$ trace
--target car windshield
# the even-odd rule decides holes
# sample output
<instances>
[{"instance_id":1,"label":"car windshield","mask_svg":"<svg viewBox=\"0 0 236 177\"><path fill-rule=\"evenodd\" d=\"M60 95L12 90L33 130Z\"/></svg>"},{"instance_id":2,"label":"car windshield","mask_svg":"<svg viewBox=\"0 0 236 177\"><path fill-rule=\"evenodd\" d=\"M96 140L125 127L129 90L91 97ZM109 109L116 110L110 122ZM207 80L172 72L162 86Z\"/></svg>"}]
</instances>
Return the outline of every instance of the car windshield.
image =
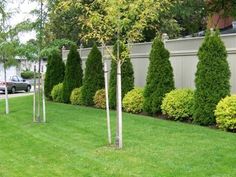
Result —
<instances>
[{"instance_id":1,"label":"car windshield","mask_svg":"<svg viewBox=\"0 0 236 177\"><path fill-rule=\"evenodd\" d=\"M12 76L11 79L11 81L18 82L18 77L16 76Z\"/></svg>"}]
</instances>

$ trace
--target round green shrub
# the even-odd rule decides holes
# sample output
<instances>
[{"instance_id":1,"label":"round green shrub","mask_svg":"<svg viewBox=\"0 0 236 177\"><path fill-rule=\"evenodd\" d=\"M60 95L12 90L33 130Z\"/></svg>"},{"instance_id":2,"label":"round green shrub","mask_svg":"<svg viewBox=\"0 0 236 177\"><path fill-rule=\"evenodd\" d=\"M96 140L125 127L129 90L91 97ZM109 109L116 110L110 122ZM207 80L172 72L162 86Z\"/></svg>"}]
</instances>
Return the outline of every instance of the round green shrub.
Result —
<instances>
[{"instance_id":1,"label":"round green shrub","mask_svg":"<svg viewBox=\"0 0 236 177\"><path fill-rule=\"evenodd\" d=\"M79 87L81 88L77 88L73 89L72 94L71 92L70 100L71 104L76 105L82 105L82 97L81 99L82 96L81 91L83 86Z\"/></svg>"},{"instance_id":2,"label":"round green shrub","mask_svg":"<svg viewBox=\"0 0 236 177\"><path fill-rule=\"evenodd\" d=\"M166 94L161 105L162 113L168 115L170 119L178 120L182 120L188 118L192 116L194 112L194 91L190 89L176 89Z\"/></svg>"},{"instance_id":3,"label":"round green shrub","mask_svg":"<svg viewBox=\"0 0 236 177\"><path fill-rule=\"evenodd\" d=\"M142 112L143 108L144 97L143 96L143 89L141 88L136 88L130 91L124 96L123 101L123 107L124 111L134 113L138 113Z\"/></svg>"},{"instance_id":4,"label":"round green shrub","mask_svg":"<svg viewBox=\"0 0 236 177\"><path fill-rule=\"evenodd\" d=\"M95 107L105 109L106 107L106 100L105 89L102 89L98 90L95 94L95 95L93 99L95 106Z\"/></svg>"},{"instance_id":5,"label":"round green shrub","mask_svg":"<svg viewBox=\"0 0 236 177\"><path fill-rule=\"evenodd\" d=\"M24 79L32 79L34 76L34 72L33 71L25 70L27 71L24 71L21 73L21 77Z\"/></svg>"},{"instance_id":6,"label":"round green shrub","mask_svg":"<svg viewBox=\"0 0 236 177\"><path fill-rule=\"evenodd\" d=\"M215 112L216 120L216 122L219 128L230 131L236 131L236 95L232 95L234 96L228 96L223 99L217 104Z\"/></svg>"},{"instance_id":7,"label":"round green shrub","mask_svg":"<svg viewBox=\"0 0 236 177\"><path fill-rule=\"evenodd\" d=\"M55 85L52 90L51 92L52 100L56 102L63 102L63 83L58 83L60 84Z\"/></svg>"}]
</instances>

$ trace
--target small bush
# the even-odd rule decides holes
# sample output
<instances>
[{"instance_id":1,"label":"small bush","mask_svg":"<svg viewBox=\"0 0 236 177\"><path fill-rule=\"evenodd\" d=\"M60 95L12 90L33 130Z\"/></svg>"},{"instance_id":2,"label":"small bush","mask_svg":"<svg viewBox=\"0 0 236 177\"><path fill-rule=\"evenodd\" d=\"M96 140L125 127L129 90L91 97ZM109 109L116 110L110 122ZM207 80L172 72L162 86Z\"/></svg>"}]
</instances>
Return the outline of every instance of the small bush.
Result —
<instances>
[{"instance_id":1,"label":"small bush","mask_svg":"<svg viewBox=\"0 0 236 177\"><path fill-rule=\"evenodd\" d=\"M63 102L63 83L58 83L60 84L55 85L52 90L51 92L52 100L56 102Z\"/></svg>"},{"instance_id":2,"label":"small bush","mask_svg":"<svg viewBox=\"0 0 236 177\"><path fill-rule=\"evenodd\" d=\"M123 107L124 111L134 113L138 113L142 112L143 108L144 97L143 96L143 89L139 88L136 88L130 91L124 96L123 101Z\"/></svg>"},{"instance_id":3,"label":"small bush","mask_svg":"<svg viewBox=\"0 0 236 177\"><path fill-rule=\"evenodd\" d=\"M34 72L32 71L24 71L21 73L21 77L24 79L32 79L34 76Z\"/></svg>"},{"instance_id":4,"label":"small bush","mask_svg":"<svg viewBox=\"0 0 236 177\"><path fill-rule=\"evenodd\" d=\"M192 116L194 112L194 91L193 91L190 89L176 89L166 94L166 95L163 100L161 107L162 111L162 113L168 115L171 119L178 120L182 120Z\"/></svg>"},{"instance_id":5,"label":"small bush","mask_svg":"<svg viewBox=\"0 0 236 177\"><path fill-rule=\"evenodd\" d=\"M216 122L219 128L230 131L236 131L236 95L232 95L234 96L228 96L220 101L217 105L216 107L215 114L216 118Z\"/></svg>"},{"instance_id":6,"label":"small bush","mask_svg":"<svg viewBox=\"0 0 236 177\"><path fill-rule=\"evenodd\" d=\"M70 98L70 100L71 104L76 105L82 105L82 97L81 99L82 93L81 95L82 86L79 88L75 88L72 92Z\"/></svg>"},{"instance_id":7,"label":"small bush","mask_svg":"<svg viewBox=\"0 0 236 177\"><path fill-rule=\"evenodd\" d=\"M105 109L106 107L106 100L105 89L101 89L97 91L93 99L95 106L95 107Z\"/></svg>"}]
</instances>

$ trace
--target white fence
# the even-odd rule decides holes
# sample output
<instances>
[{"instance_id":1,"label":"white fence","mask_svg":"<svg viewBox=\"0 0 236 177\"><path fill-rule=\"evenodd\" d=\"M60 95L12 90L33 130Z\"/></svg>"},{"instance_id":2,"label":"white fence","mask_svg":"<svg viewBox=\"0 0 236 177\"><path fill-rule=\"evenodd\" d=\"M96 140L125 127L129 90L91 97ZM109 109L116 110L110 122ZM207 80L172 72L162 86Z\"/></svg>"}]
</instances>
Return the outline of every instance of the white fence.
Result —
<instances>
[{"instance_id":1,"label":"white fence","mask_svg":"<svg viewBox=\"0 0 236 177\"><path fill-rule=\"evenodd\" d=\"M171 55L170 60L173 68L176 88L194 88L194 82L197 62L198 62L197 54L198 50L201 45L203 41L203 37L195 37L193 38L187 38L171 40L166 41L166 47L170 52ZM146 78L149 62L148 58L151 48L152 43L136 43L134 44L130 44L131 50L131 57L134 69L135 82L135 86L142 87L146 84ZM236 94L236 34L229 34L225 35L220 36L224 42L227 49L228 57L228 61L230 66L231 74L231 92ZM85 66L85 62L87 58L89 51L90 53L91 48L83 48L78 50L83 61L83 69ZM69 51L65 50L63 52L63 59L66 60ZM110 56L105 52L105 56L110 63Z\"/></svg>"}]
</instances>

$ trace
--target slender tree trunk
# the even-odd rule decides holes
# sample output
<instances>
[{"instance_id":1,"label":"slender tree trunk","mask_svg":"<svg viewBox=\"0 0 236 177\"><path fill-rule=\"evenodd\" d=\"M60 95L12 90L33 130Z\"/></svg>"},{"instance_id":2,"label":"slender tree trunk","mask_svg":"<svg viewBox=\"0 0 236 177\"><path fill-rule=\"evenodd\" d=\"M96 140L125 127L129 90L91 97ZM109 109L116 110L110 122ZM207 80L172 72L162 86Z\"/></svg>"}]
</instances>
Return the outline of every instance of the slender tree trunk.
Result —
<instances>
[{"instance_id":1,"label":"slender tree trunk","mask_svg":"<svg viewBox=\"0 0 236 177\"><path fill-rule=\"evenodd\" d=\"M104 59L104 73L105 83L105 87L106 103L106 107L107 119L107 123L108 139L108 143L111 144L111 135L110 120L110 116L109 107L109 103L108 88L108 74L107 63Z\"/></svg>"},{"instance_id":2,"label":"slender tree trunk","mask_svg":"<svg viewBox=\"0 0 236 177\"><path fill-rule=\"evenodd\" d=\"M5 113L8 114L9 114L9 110L8 95L7 83L6 74L6 68L4 65L4 75L5 89Z\"/></svg>"},{"instance_id":3,"label":"slender tree trunk","mask_svg":"<svg viewBox=\"0 0 236 177\"><path fill-rule=\"evenodd\" d=\"M43 69L43 65L42 68L42 95L43 109L43 122L46 123L46 109L45 100L44 85L44 78Z\"/></svg>"},{"instance_id":4,"label":"slender tree trunk","mask_svg":"<svg viewBox=\"0 0 236 177\"><path fill-rule=\"evenodd\" d=\"M117 148L121 149L123 147L122 130L122 94L121 89L122 91L121 84L121 63L120 59L118 60L117 61L117 120L118 124L117 129Z\"/></svg>"},{"instance_id":5,"label":"slender tree trunk","mask_svg":"<svg viewBox=\"0 0 236 177\"><path fill-rule=\"evenodd\" d=\"M41 84L41 70L40 72L41 64L41 59L39 59L39 63L38 68L39 66L38 71L38 76L39 74L38 78L39 76L38 81L38 90L37 88L38 92L38 106L37 110L38 108L37 113L37 121L40 122L41 122L40 113L40 106L41 98L40 100L41 94L41 90L40 92Z\"/></svg>"},{"instance_id":6,"label":"slender tree trunk","mask_svg":"<svg viewBox=\"0 0 236 177\"><path fill-rule=\"evenodd\" d=\"M36 122L36 67L34 64L34 88L33 103L33 122Z\"/></svg>"}]
</instances>

